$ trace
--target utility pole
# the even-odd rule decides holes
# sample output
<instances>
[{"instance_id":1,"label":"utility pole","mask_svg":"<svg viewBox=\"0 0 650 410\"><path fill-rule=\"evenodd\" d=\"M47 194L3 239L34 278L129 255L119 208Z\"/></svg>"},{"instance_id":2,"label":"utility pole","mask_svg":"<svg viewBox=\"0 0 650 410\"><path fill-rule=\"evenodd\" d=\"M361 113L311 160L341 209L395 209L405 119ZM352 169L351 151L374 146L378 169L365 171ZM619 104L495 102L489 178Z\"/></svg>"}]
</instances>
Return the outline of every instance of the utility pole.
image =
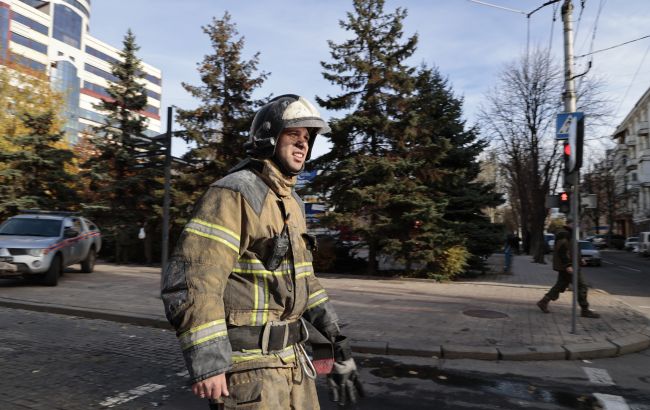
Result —
<instances>
[{"instance_id":1,"label":"utility pole","mask_svg":"<svg viewBox=\"0 0 650 410\"><path fill-rule=\"evenodd\" d=\"M163 211L162 244L161 267L161 273L164 272L168 257L169 229L170 195L170 187L172 155L171 149L172 135L172 117L173 109L170 105L167 109L167 131L164 140L165 149L164 172L164 188Z\"/></svg>"},{"instance_id":2,"label":"utility pole","mask_svg":"<svg viewBox=\"0 0 650 410\"><path fill-rule=\"evenodd\" d=\"M571 0L566 0L561 8L564 31L564 55L565 79L564 106L565 112L572 113L576 111L576 95L574 81L574 66L573 43L572 21L573 5ZM579 190L580 174L579 167L576 167L570 178L572 185L571 215L572 223L572 266L573 292L572 315L572 322L571 333L576 333L576 323L578 284L578 278L580 266L579 231L580 231L579 216L580 209L579 198ZM575 151L578 147L571 147Z\"/></svg>"}]
</instances>

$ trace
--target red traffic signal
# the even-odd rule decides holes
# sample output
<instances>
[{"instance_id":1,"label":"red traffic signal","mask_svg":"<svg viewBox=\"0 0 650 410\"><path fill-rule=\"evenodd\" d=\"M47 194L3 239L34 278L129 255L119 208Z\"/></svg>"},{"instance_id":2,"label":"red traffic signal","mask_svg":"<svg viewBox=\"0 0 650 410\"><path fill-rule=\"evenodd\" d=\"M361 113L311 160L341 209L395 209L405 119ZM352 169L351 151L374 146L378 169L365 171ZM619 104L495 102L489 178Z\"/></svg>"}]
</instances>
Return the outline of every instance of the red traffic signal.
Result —
<instances>
[{"instance_id":1,"label":"red traffic signal","mask_svg":"<svg viewBox=\"0 0 650 410\"><path fill-rule=\"evenodd\" d=\"M559 199L559 211L563 213L568 214L570 211L570 197L568 192L562 192L558 195Z\"/></svg>"}]
</instances>

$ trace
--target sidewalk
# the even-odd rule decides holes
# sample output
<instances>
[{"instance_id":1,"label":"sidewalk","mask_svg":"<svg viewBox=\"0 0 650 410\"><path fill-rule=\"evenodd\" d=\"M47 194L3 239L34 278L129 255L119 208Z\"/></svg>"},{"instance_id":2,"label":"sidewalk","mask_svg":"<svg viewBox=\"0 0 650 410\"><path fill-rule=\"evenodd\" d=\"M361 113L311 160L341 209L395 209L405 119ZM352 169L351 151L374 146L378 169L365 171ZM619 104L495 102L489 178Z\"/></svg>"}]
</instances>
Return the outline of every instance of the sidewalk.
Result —
<instances>
[{"instance_id":1,"label":"sidewalk","mask_svg":"<svg viewBox=\"0 0 650 410\"><path fill-rule=\"evenodd\" d=\"M590 288L589 299L592 308L602 315L601 319L577 318L577 334L571 334L571 292L567 292L550 306L552 314L544 314L534 305L554 282L556 275L549 265L532 264L529 256L515 256L511 274L488 275L477 280L441 284L424 280L379 279L327 274L318 275L330 295L340 317L344 332L352 341L355 351L379 354L394 354L451 359L464 358L495 360L555 360L609 357L642 350L650 346L650 323L646 317L606 292ZM0 306L57 313L150 326L168 328L159 296L159 268L98 264L93 274L83 274L68 269L56 288L43 287L0 280ZM503 256L493 255L496 261Z\"/></svg>"}]
</instances>

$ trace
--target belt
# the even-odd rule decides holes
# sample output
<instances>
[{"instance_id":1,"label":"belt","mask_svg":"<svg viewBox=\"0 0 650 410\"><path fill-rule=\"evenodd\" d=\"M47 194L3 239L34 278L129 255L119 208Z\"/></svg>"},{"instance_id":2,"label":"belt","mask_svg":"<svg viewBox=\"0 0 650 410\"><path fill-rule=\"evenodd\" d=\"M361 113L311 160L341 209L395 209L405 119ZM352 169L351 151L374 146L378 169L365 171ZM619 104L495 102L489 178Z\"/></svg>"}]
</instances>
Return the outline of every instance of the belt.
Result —
<instances>
[{"instance_id":1,"label":"belt","mask_svg":"<svg viewBox=\"0 0 650 410\"><path fill-rule=\"evenodd\" d=\"M304 326L302 319L293 322L285 321L269 321L266 325L260 326L244 326L228 328L228 337L233 351L261 349L263 354L282 350L286 347L297 343L306 341L308 337L308 333Z\"/></svg>"}]
</instances>

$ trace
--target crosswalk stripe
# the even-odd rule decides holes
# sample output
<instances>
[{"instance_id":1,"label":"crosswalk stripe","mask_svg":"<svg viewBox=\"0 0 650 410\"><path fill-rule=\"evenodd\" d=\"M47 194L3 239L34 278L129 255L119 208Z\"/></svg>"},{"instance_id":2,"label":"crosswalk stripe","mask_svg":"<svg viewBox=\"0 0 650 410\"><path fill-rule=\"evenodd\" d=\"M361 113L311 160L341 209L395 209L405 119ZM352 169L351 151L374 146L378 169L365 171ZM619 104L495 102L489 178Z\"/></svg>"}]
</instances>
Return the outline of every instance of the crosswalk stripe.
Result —
<instances>
[{"instance_id":1,"label":"crosswalk stripe","mask_svg":"<svg viewBox=\"0 0 650 410\"><path fill-rule=\"evenodd\" d=\"M624 398L620 396L598 393L594 393L594 396L598 401L603 410L630 410L630 408L627 404Z\"/></svg>"},{"instance_id":2,"label":"crosswalk stripe","mask_svg":"<svg viewBox=\"0 0 650 410\"><path fill-rule=\"evenodd\" d=\"M615 384L612 379L608 373L605 369L592 368L588 367L583 367L584 371L588 377L591 383L601 385L613 385Z\"/></svg>"}]
</instances>

